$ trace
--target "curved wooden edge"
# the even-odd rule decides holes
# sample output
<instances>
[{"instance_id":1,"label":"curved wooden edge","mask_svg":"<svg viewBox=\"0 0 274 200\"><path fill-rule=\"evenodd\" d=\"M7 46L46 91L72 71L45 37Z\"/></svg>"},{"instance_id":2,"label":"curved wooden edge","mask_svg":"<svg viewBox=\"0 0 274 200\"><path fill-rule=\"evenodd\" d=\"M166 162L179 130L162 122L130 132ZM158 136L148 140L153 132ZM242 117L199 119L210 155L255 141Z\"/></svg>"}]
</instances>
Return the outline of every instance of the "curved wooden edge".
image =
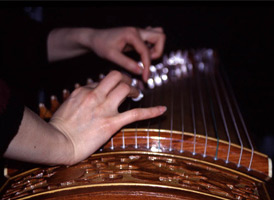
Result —
<instances>
[{"instance_id":1,"label":"curved wooden edge","mask_svg":"<svg viewBox=\"0 0 274 200\"><path fill-rule=\"evenodd\" d=\"M24 172L18 174L14 176L8 178L6 182L1 186L0 191L0 195L1 193L4 189L8 183L14 179L18 178L18 177L26 175L31 173L35 171L41 169L39 168L35 168L28 170Z\"/></svg>"},{"instance_id":2,"label":"curved wooden edge","mask_svg":"<svg viewBox=\"0 0 274 200\"><path fill-rule=\"evenodd\" d=\"M182 156L176 155L172 155L164 153L154 152L136 151L117 151L113 152L97 153L96 153L90 156L95 157L99 157L107 155L124 154L142 154L158 156L172 157L175 158L183 159L192 161L208 165L224 170L240 175L255 181L261 183L263 183L263 181L249 175L236 170L232 169L219 165L209 162L193 158L189 157Z\"/></svg>"},{"instance_id":3,"label":"curved wooden edge","mask_svg":"<svg viewBox=\"0 0 274 200\"><path fill-rule=\"evenodd\" d=\"M109 141L97 152L122 151L124 150L129 151L139 150L143 151L160 152L169 153L167 148L170 143L174 146L173 150L168 154L170 155L174 154L179 155L185 154L184 156L193 157L202 160L207 160L211 159L213 163L219 162L221 165L238 170L256 177L260 179L268 181L272 178L272 174L270 170L272 166L268 160L268 156L259 152L251 150L247 148L241 148L241 146L224 141L202 135L196 134L196 137L193 133L177 131L173 131L162 129L143 129L125 128L116 134L111 141ZM136 135L140 142L139 149L133 148L134 144L138 140L134 139ZM149 149L145 148L147 134L149 134L149 141L151 148ZM203 154L205 141L207 141L208 147L206 156ZM193 142L196 141L196 152L192 156ZM184 144L185 150L180 152L181 140ZM156 148L157 144L160 148L160 142L163 147L163 149ZM172 135L172 142L169 142L169 135ZM239 160L241 151L243 156L241 160ZM232 153L227 154L229 147ZM216 152L218 145L220 150ZM187 139L182 140L181 136ZM127 144L124 146L119 146L123 144ZM227 162L228 158L229 155L229 162ZM228 163L232 164L227 166ZM195 140L190 138L196 138ZM253 158L251 163L251 158Z\"/></svg>"},{"instance_id":4,"label":"curved wooden edge","mask_svg":"<svg viewBox=\"0 0 274 200\"><path fill-rule=\"evenodd\" d=\"M173 131L165 129L152 129L140 128L136 129L132 128L125 128L121 130L131 132L140 131L144 131L144 132L148 131L153 132L170 133L175 134L182 135L182 131L178 131L174 130ZM268 156L267 155L260 152L254 150L254 154L256 154L263 157L268 158ZM219 138L219 142L227 145L230 143L224 140L220 139ZM233 143L231 143L231 146L235 147L239 149L241 149L241 146ZM207 137L206 136L196 133L196 137L203 138L203 139ZM184 132L184 135L193 136L194 136L194 133L188 132ZM218 140L216 138L208 137L207 138L207 139L215 142ZM243 149L249 152L252 152L252 150L248 148L244 147Z\"/></svg>"},{"instance_id":5,"label":"curved wooden edge","mask_svg":"<svg viewBox=\"0 0 274 200\"><path fill-rule=\"evenodd\" d=\"M132 186L151 187L163 188L168 189L173 189L188 192L195 193L197 194L206 196L211 197L222 200L230 200L227 198L225 198L211 194L206 193L194 190L172 186L155 184L137 183L103 183L99 184L95 184L78 186L76 186L67 188L63 188L45 192L40 193L20 198L22 200L30 199L36 197L44 195L51 194L58 192L80 189L85 188L101 187L120 186L125 186L123 187Z\"/></svg>"}]
</instances>

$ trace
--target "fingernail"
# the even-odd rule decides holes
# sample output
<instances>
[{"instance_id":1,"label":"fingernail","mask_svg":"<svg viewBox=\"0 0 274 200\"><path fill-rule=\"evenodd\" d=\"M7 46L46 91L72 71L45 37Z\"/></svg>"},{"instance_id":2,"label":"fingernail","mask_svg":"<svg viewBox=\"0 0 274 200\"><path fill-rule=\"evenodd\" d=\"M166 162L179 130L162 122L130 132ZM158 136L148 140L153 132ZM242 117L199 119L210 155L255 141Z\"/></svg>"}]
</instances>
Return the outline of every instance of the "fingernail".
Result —
<instances>
[{"instance_id":1,"label":"fingernail","mask_svg":"<svg viewBox=\"0 0 274 200\"><path fill-rule=\"evenodd\" d=\"M167 107L165 106L160 106L159 108L162 115L167 109Z\"/></svg>"},{"instance_id":2,"label":"fingernail","mask_svg":"<svg viewBox=\"0 0 274 200\"><path fill-rule=\"evenodd\" d=\"M100 75L99 73L99 79L102 80L104 79L105 75L101 73Z\"/></svg>"},{"instance_id":3,"label":"fingernail","mask_svg":"<svg viewBox=\"0 0 274 200\"><path fill-rule=\"evenodd\" d=\"M141 100L144 96L142 92L140 90L138 97L134 98L132 98L133 101L137 101L136 102Z\"/></svg>"},{"instance_id":4,"label":"fingernail","mask_svg":"<svg viewBox=\"0 0 274 200\"><path fill-rule=\"evenodd\" d=\"M144 69L144 66L142 62L140 61L139 60L138 65L140 68Z\"/></svg>"},{"instance_id":5,"label":"fingernail","mask_svg":"<svg viewBox=\"0 0 274 200\"><path fill-rule=\"evenodd\" d=\"M143 63L141 62L142 61L138 62L138 67L139 65L138 69L138 73L141 74L143 73L144 67Z\"/></svg>"}]
</instances>

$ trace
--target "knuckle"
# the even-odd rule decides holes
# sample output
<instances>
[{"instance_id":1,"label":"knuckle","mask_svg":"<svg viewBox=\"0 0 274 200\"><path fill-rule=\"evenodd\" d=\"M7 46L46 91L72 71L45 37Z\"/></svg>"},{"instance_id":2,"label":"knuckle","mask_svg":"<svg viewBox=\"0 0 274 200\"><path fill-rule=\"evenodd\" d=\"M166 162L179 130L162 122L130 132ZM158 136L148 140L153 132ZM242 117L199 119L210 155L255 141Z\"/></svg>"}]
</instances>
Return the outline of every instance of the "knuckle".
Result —
<instances>
[{"instance_id":1,"label":"knuckle","mask_svg":"<svg viewBox=\"0 0 274 200\"><path fill-rule=\"evenodd\" d=\"M160 32L163 32L163 28L161 27L157 27Z\"/></svg>"},{"instance_id":2,"label":"knuckle","mask_svg":"<svg viewBox=\"0 0 274 200\"><path fill-rule=\"evenodd\" d=\"M116 70L114 70L110 72L110 75L116 79L121 80L122 80L123 76L122 73Z\"/></svg>"},{"instance_id":3,"label":"knuckle","mask_svg":"<svg viewBox=\"0 0 274 200\"><path fill-rule=\"evenodd\" d=\"M137 31L138 30L134 27L126 27L125 32L127 33L131 33L129 34L133 33L136 33Z\"/></svg>"},{"instance_id":4,"label":"knuckle","mask_svg":"<svg viewBox=\"0 0 274 200\"><path fill-rule=\"evenodd\" d=\"M77 96L78 94L83 92L85 89L83 87L79 87L75 89L74 89L71 94L71 97Z\"/></svg>"},{"instance_id":5,"label":"knuckle","mask_svg":"<svg viewBox=\"0 0 274 200\"><path fill-rule=\"evenodd\" d=\"M107 50L104 52L105 53L100 56L103 58L113 59L115 56L115 52L111 50Z\"/></svg>"},{"instance_id":6,"label":"knuckle","mask_svg":"<svg viewBox=\"0 0 274 200\"><path fill-rule=\"evenodd\" d=\"M96 91L94 90L95 91L90 91L87 95L87 96L86 100L89 102L99 102L100 100L100 98Z\"/></svg>"},{"instance_id":7,"label":"knuckle","mask_svg":"<svg viewBox=\"0 0 274 200\"><path fill-rule=\"evenodd\" d=\"M123 90L128 93L129 93L131 89L129 85L125 83L121 83L120 86L122 89Z\"/></svg>"}]
</instances>

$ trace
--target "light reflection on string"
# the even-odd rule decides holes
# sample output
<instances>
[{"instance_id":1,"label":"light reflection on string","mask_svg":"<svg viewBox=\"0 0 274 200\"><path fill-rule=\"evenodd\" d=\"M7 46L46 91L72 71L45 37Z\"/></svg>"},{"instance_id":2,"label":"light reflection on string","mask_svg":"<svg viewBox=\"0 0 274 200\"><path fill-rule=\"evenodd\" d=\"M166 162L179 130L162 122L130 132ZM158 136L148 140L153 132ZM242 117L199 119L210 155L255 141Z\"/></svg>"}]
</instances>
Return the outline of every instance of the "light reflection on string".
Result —
<instances>
[{"instance_id":1,"label":"light reflection on string","mask_svg":"<svg viewBox=\"0 0 274 200\"><path fill-rule=\"evenodd\" d=\"M251 149L251 155L249 164L248 169L249 172L251 170L252 160L253 162L254 151L254 147L251 141L251 139L247 129L246 125L244 121L241 113L233 91L229 82L227 76L224 75L224 79L228 88L228 90L232 98L234 104L236 108L237 113L239 117L245 133L248 139L249 144Z\"/></svg>"},{"instance_id":2,"label":"light reflection on string","mask_svg":"<svg viewBox=\"0 0 274 200\"><path fill-rule=\"evenodd\" d=\"M170 128L170 144L169 151L172 151L172 142L173 128L173 119L174 115L173 117L174 102L174 94L173 87L171 87L171 108L170 106L171 111L171 115Z\"/></svg>"},{"instance_id":3,"label":"light reflection on string","mask_svg":"<svg viewBox=\"0 0 274 200\"><path fill-rule=\"evenodd\" d=\"M241 149L239 158L238 163L238 165L236 166L240 167L241 160L242 158L243 148L243 144L238 128L234 115L233 111L232 110L231 105L229 101L228 96L225 89L222 81L218 81L222 84L220 84L224 93L225 97L229 110L234 126L239 140L240 141Z\"/></svg>"},{"instance_id":4,"label":"light reflection on string","mask_svg":"<svg viewBox=\"0 0 274 200\"><path fill-rule=\"evenodd\" d=\"M227 125L226 120L224 113L222 104L221 102L219 93L217 87L216 81L214 76L212 77L211 75L211 81L212 81L216 96L217 100L221 115L224 127L225 127L225 132L226 132L229 143L227 155L226 162L227 163L229 162L229 158L231 145L231 141L230 136Z\"/></svg>"},{"instance_id":5,"label":"light reflection on string","mask_svg":"<svg viewBox=\"0 0 274 200\"><path fill-rule=\"evenodd\" d=\"M197 81L198 89L200 104L201 112L202 114L203 124L206 138L205 136L205 143L203 157L206 157L207 147L208 135L206 122L204 106L203 99L202 95L201 88L200 73L205 73L204 68L199 68L199 70L197 74Z\"/></svg>"},{"instance_id":6,"label":"light reflection on string","mask_svg":"<svg viewBox=\"0 0 274 200\"><path fill-rule=\"evenodd\" d=\"M180 153L181 153L185 150L183 150L184 134L184 108L183 93L184 89L183 89L184 86L183 81L182 79L182 84L179 85L182 87L182 89L180 94L181 106L181 120L182 130L181 128L182 132L182 136L181 143Z\"/></svg>"}]
</instances>

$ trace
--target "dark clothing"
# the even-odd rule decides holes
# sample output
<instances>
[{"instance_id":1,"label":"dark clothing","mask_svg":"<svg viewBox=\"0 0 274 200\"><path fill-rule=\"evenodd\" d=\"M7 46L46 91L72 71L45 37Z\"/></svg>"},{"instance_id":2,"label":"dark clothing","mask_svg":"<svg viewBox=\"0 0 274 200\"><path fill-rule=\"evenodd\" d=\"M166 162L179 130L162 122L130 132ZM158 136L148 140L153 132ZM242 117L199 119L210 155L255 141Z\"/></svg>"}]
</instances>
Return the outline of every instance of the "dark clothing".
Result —
<instances>
[{"instance_id":1,"label":"dark clothing","mask_svg":"<svg viewBox=\"0 0 274 200\"><path fill-rule=\"evenodd\" d=\"M0 22L1 26L0 31L0 45L1 51L0 64L1 68L0 75L0 79L5 80L6 84L2 81L0 83L0 127L1 135L0 133L1 147L0 152L2 156L10 141L17 131L21 121L23 112L23 106L15 95L15 93L21 93L24 84L31 84L31 78L26 76L27 72L35 70L35 68L43 67L47 62L47 39L48 31L43 25L30 19L24 12L24 8L11 8L13 9L2 8L0 11ZM29 80L24 80L26 78Z\"/></svg>"},{"instance_id":2,"label":"dark clothing","mask_svg":"<svg viewBox=\"0 0 274 200\"><path fill-rule=\"evenodd\" d=\"M7 85L4 81L0 80L0 133L0 142L1 140L0 148L0 152L1 156L3 155L7 148L10 142L13 138L17 132L22 120L24 107L23 105L10 90Z\"/></svg>"},{"instance_id":3,"label":"dark clothing","mask_svg":"<svg viewBox=\"0 0 274 200\"><path fill-rule=\"evenodd\" d=\"M0 89L0 153L2 157L11 141L18 131L23 115L25 99L30 98L29 93L33 92L35 87L32 77L37 68L44 68L47 64L47 38L49 31L43 24L30 19L30 17L24 12L24 8L0 8ZM0 166L1 183L3 179L3 166ZM37 75L33 78L39 79L39 75ZM3 159L1 159L1 165L3 165Z\"/></svg>"}]
</instances>

